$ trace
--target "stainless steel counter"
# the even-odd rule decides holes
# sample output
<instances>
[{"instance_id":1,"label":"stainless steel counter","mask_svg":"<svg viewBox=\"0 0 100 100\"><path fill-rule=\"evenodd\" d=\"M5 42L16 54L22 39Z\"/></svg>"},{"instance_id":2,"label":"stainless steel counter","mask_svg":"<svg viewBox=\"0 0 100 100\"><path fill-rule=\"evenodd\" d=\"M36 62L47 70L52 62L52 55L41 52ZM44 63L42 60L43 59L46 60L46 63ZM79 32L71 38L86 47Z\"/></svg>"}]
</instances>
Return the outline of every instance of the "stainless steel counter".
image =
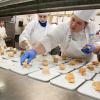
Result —
<instances>
[{"instance_id":1,"label":"stainless steel counter","mask_svg":"<svg viewBox=\"0 0 100 100\"><path fill-rule=\"evenodd\" d=\"M81 94L76 91L72 91L68 90L58 87L54 86L49 83L39 81L32 79L27 76L25 76L19 75L15 73L4 69L0 69L0 84L4 85L1 87L0 88L0 100L97 100L95 99Z\"/></svg>"}]
</instances>

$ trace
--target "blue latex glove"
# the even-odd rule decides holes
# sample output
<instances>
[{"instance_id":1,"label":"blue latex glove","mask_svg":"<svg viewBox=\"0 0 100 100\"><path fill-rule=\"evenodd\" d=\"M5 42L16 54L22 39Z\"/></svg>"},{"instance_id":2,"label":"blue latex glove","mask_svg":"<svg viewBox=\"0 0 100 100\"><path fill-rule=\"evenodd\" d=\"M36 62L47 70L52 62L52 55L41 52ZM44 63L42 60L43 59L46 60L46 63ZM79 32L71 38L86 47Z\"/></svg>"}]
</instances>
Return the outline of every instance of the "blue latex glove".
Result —
<instances>
[{"instance_id":1,"label":"blue latex glove","mask_svg":"<svg viewBox=\"0 0 100 100\"><path fill-rule=\"evenodd\" d=\"M27 63L29 64L32 60L32 59L36 57L37 53L36 51L32 49L32 50L27 51L22 55L20 59L21 63L21 66L25 60L28 59Z\"/></svg>"},{"instance_id":2,"label":"blue latex glove","mask_svg":"<svg viewBox=\"0 0 100 100\"><path fill-rule=\"evenodd\" d=\"M85 54L90 54L96 49L94 45L92 44L87 44L80 50Z\"/></svg>"}]
</instances>

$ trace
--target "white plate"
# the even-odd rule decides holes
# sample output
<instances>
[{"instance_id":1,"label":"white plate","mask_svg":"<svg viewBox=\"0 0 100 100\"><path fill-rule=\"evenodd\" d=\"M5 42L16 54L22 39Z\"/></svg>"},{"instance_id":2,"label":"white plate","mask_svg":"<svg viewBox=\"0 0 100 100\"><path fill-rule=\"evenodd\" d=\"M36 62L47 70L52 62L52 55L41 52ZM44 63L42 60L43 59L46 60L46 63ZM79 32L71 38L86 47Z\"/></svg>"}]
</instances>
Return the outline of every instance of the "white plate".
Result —
<instances>
[{"instance_id":1,"label":"white plate","mask_svg":"<svg viewBox=\"0 0 100 100\"><path fill-rule=\"evenodd\" d=\"M6 60L10 59L6 56L4 55L0 56L3 58L1 59L8 59Z\"/></svg>"},{"instance_id":2,"label":"white plate","mask_svg":"<svg viewBox=\"0 0 100 100\"><path fill-rule=\"evenodd\" d=\"M13 67L10 68L10 70L23 75L29 74L29 73L40 70L40 69L35 66L32 65L30 68L25 68L22 66L21 66L19 62L13 62Z\"/></svg>"},{"instance_id":3,"label":"white plate","mask_svg":"<svg viewBox=\"0 0 100 100\"><path fill-rule=\"evenodd\" d=\"M95 81L100 81L100 74L98 74L92 79Z\"/></svg>"},{"instance_id":4,"label":"white plate","mask_svg":"<svg viewBox=\"0 0 100 100\"><path fill-rule=\"evenodd\" d=\"M6 69L10 69L13 65L12 61L5 59L1 59L0 62L0 67Z\"/></svg>"},{"instance_id":5,"label":"white plate","mask_svg":"<svg viewBox=\"0 0 100 100\"><path fill-rule=\"evenodd\" d=\"M63 64L69 61L65 60L67 61L62 60L61 61L57 61L59 62L57 63L52 62L53 65L58 66L59 64Z\"/></svg>"},{"instance_id":6,"label":"white plate","mask_svg":"<svg viewBox=\"0 0 100 100\"><path fill-rule=\"evenodd\" d=\"M20 58L18 57L15 58L16 57L11 58L11 60L15 62L19 62L20 60Z\"/></svg>"},{"instance_id":7,"label":"white plate","mask_svg":"<svg viewBox=\"0 0 100 100\"><path fill-rule=\"evenodd\" d=\"M100 66L98 67L95 68L95 73L100 73Z\"/></svg>"},{"instance_id":8,"label":"white plate","mask_svg":"<svg viewBox=\"0 0 100 100\"><path fill-rule=\"evenodd\" d=\"M58 63L53 62L51 63L57 66L60 64L64 64L68 63L71 59L71 58L66 59L68 60L62 60L58 61Z\"/></svg>"},{"instance_id":9,"label":"white plate","mask_svg":"<svg viewBox=\"0 0 100 100\"><path fill-rule=\"evenodd\" d=\"M31 63L34 63L32 64L38 67L39 68L43 68L44 65L42 65L42 62L37 62L35 61ZM50 63L48 65L49 68L56 66Z\"/></svg>"},{"instance_id":10,"label":"white plate","mask_svg":"<svg viewBox=\"0 0 100 100\"><path fill-rule=\"evenodd\" d=\"M37 55L35 59L37 61L41 62L45 60L47 60L51 62L53 61L52 56L48 54L48 55L45 56L41 55Z\"/></svg>"},{"instance_id":11,"label":"white plate","mask_svg":"<svg viewBox=\"0 0 100 100\"><path fill-rule=\"evenodd\" d=\"M5 59L11 60L15 58L17 57L9 57L6 55L2 55L2 58Z\"/></svg>"},{"instance_id":12,"label":"white plate","mask_svg":"<svg viewBox=\"0 0 100 100\"><path fill-rule=\"evenodd\" d=\"M92 85L93 81L89 81L85 82L82 86L78 88L78 92L79 92L86 95L99 99L100 99L100 92L94 90L93 86Z\"/></svg>"},{"instance_id":13,"label":"white plate","mask_svg":"<svg viewBox=\"0 0 100 100\"><path fill-rule=\"evenodd\" d=\"M75 69L73 68L67 67L63 70L61 70L60 71L59 66L56 66L52 68L51 69L56 71L62 74L65 74Z\"/></svg>"},{"instance_id":14,"label":"white plate","mask_svg":"<svg viewBox=\"0 0 100 100\"><path fill-rule=\"evenodd\" d=\"M87 62L82 62L84 63L79 63L74 66L70 65L67 63L66 62L66 67L74 68L75 69L79 68L85 64Z\"/></svg>"},{"instance_id":15,"label":"white plate","mask_svg":"<svg viewBox=\"0 0 100 100\"><path fill-rule=\"evenodd\" d=\"M81 84L86 80L81 77L77 77L74 73L75 77L75 83L69 83L65 78L66 75L62 75L54 79L50 80L50 84L51 83L55 85L60 86L60 87L72 90L74 90Z\"/></svg>"},{"instance_id":16,"label":"white plate","mask_svg":"<svg viewBox=\"0 0 100 100\"><path fill-rule=\"evenodd\" d=\"M95 68L93 71L90 72L99 73L100 73L100 65L96 67ZM86 68L86 65L91 64L91 62L85 65ZM88 68L87 69L90 71Z\"/></svg>"},{"instance_id":17,"label":"white plate","mask_svg":"<svg viewBox=\"0 0 100 100\"><path fill-rule=\"evenodd\" d=\"M72 72L78 74L76 75L82 77L86 80L91 80L89 79L94 78L92 77L96 74L90 71L86 70L86 74L83 76L79 73L79 69L76 70Z\"/></svg>"},{"instance_id":18,"label":"white plate","mask_svg":"<svg viewBox=\"0 0 100 100\"><path fill-rule=\"evenodd\" d=\"M97 57L97 55L95 54L93 54L91 60L92 61L98 60Z\"/></svg>"},{"instance_id":19,"label":"white plate","mask_svg":"<svg viewBox=\"0 0 100 100\"><path fill-rule=\"evenodd\" d=\"M35 79L47 82L48 81L53 78L59 75L59 73L49 69L50 73L51 74L46 75L42 73L42 70L32 73L27 76L29 76Z\"/></svg>"}]
</instances>

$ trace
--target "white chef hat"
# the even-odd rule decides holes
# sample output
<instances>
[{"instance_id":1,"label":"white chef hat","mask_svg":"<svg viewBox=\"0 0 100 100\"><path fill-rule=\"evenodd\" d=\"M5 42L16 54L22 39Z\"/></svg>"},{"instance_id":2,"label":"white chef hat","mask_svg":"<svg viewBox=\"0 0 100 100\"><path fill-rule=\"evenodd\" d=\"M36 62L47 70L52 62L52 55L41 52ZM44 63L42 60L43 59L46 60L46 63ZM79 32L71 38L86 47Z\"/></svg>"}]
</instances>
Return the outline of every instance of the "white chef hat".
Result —
<instances>
[{"instance_id":1,"label":"white chef hat","mask_svg":"<svg viewBox=\"0 0 100 100\"><path fill-rule=\"evenodd\" d=\"M94 18L92 17L96 15L95 14L96 10L77 10L79 11L75 11L74 14L75 15L79 18L87 22L89 22L89 19Z\"/></svg>"},{"instance_id":2,"label":"white chef hat","mask_svg":"<svg viewBox=\"0 0 100 100\"><path fill-rule=\"evenodd\" d=\"M38 13L38 15L44 16L48 16L49 13Z\"/></svg>"}]
</instances>

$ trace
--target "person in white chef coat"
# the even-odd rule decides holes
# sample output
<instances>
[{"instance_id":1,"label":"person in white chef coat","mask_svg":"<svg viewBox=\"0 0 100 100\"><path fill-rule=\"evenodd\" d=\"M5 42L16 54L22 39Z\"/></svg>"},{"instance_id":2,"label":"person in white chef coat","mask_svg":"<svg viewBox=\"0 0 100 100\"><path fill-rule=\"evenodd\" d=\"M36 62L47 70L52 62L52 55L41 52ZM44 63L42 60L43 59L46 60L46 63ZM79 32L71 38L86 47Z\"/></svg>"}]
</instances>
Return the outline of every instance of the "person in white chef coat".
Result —
<instances>
[{"instance_id":1,"label":"person in white chef coat","mask_svg":"<svg viewBox=\"0 0 100 100\"><path fill-rule=\"evenodd\" d=\"M2 47L6 47L5 38L7 37L6 30L4 26L4 22L1 18L0 20L0 46Z\"/></svg>"},{"instance_id":2,"label":"person in white chef coat","mask_svg":"<svg viewBox=\"0 0 100 100\"><path fill-rule=\"evenodd\" d=\"M49 32L51 30L51 26L48 22L47 20L48 16L48 13L39 13L38 16L38 20L35 21L33 20L27 25L22 33L19 38L19 44L21 48L26 49L32 49L32 46L38 41L46 35L48 31Z\"/></svg>"},{"instance_id":3,"label":"person in white chef coat","mask_svg":"<svg viewBox=\"0 0 100 100\"><path fill-rule=\"evenodd\" d=\"M78 10L80 11L75 11L74 14L71 19L68 23L64 23L60 25L57 27L56 28L56 29L49 33L42 39L35 44L35 46L33 46L31 50L27 51L22 55L20 61L21 59L21 65L27 58L30 63L32 59L36 57L37 54L44 54L45 52L49 52L50 50L54 48L59 44L60 44L62 54L66 55L70 57L79 58L90 58L91 56L91 51L89 54L85 54L82 50L83 47L87 44L93 43L93 37L92 39L91 34L96 33L95 24L94 26L93 21L89 20L89 19L95 15L95 10Z\"/></svg>"}]
</instances>

